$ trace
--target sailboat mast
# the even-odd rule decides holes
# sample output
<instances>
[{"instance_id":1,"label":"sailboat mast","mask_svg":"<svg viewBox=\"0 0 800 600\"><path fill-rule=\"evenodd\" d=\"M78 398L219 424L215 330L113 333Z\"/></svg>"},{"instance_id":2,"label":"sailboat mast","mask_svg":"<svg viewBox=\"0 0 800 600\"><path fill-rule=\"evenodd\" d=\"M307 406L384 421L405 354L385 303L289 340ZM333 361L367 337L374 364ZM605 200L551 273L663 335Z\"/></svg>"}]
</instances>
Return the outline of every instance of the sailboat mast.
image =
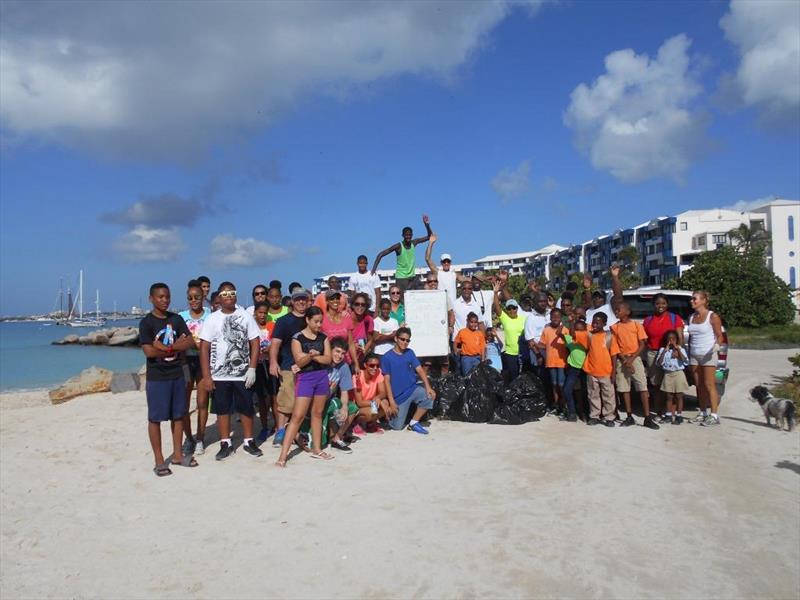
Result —
<instances>
[{"instance_id":1,"label":"sailboat mast","mask_svg":"<svg viewBox=\"0 0 800 600\"><path fill-rule=\"evenodd\" d=\"M96 292L96 303L95 301L96 307L96 317L98 321L100 318L100 313L99 308L100 304L99 289L97 289Z\"/></svg>"},{"instance_id":2,"label":"sailboat mast","mask_svg":"<svg viewBox=\"0 0 800 600\"><path fill-rule=\"evenodd\" d=\"M83 271L82 268L79 272L79 318L83 319Z\"/></svg>"}]
</instances>

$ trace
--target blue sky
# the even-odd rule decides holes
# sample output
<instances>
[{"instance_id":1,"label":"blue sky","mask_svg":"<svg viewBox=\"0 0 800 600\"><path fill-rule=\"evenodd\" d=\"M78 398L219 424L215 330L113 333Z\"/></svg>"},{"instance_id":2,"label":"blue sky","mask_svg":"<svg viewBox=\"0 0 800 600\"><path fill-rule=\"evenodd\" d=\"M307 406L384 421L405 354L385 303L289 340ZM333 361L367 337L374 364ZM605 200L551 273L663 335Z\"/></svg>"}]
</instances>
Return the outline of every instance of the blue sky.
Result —
<instances>
[{"instance_id":1,"label":"blue sky","mask_svg":"<svg viewBox=\"0 0 800 600\"><path fill-rule=\"evenodd\" d=\"M75 286L78 269L85 269L87 298L99 286L104 309L137 305L152 281L165 280L172 286L177 309L186 280L204 272L215 282L230 278L243 290L274 278L311 284L315 275L353 268L358 253L371 256L398 239L404 224L422 232L421 213L427 212L441 240L436 247L464 263L489 253L526 251L551 243L570 244L657 216L694 208L746 205L769 196L800 198L800 3L756 2L372 3L199 3L187 17L184 3L55 3L4 3L0 34L0 275L0 315L51 310L60 276Z\"/></svg>"}]
</instances>

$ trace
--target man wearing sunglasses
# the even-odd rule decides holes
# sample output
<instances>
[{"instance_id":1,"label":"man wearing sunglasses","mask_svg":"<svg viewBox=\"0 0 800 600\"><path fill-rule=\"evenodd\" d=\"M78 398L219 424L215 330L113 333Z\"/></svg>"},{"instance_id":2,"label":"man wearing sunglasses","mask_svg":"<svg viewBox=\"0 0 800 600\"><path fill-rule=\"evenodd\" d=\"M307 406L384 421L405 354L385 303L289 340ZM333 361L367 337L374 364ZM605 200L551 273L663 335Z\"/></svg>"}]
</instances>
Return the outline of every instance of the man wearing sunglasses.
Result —
<instances>
[{"instance_id":1,"label":"man wearing sunglasses","mask_svg":"<svg viewBox=\"0 0 800 600\"><path fill-rule=\"evenodd\" d=\"M409 347L412 331L407 327L401 327L396 331L394 348L381 357L381 368L384 375L389 405L388 414L395 414L389 420L390 427L395 431L403 428L412 403L416 407L407 429L422 435L430 433L419 422L433 406L435 392L431 387L426 373L414 352ZM417 384L417 377L422 381L422 386Z\"/></svg>"}]
</instances>

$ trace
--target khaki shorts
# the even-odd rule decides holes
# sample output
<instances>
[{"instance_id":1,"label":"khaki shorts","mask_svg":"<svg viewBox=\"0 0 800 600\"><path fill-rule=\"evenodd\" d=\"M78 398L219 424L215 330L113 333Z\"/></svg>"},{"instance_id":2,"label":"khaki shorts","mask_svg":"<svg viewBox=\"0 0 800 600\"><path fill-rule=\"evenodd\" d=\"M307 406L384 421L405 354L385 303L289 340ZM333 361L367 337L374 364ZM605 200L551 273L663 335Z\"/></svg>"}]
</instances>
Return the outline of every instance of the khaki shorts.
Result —
<instances>
[{"instance_id":1,"label":"khaki shorts","mask_svg":"<svg viewBox=\"0 0 800 600\"><path fill-rule=\"evenodd\" d=\"M690 354L689 359L689 364L695 366L710 366L717 367L717 358L716 354L713 349L707 352L706 354L698 356Z\"/></svg>"},{"instance_id":2,"label":"khaki shorts","mask_svg":"<svg viewBox=\"0 0 800 600\"><path fill-rule=\"evenodd\" d=\"M290 369L285 371L280 371L281 380L279 390L276 398L279 412L286 414L292 414L295 402L295 376Z\"/></svg>"},{"instance_id":3,"label":"khaki shorts","mask_svg":"<svg viewBox=\"0 0 800 600\"><path fill-rule=\"evenodd\" d=\"M632 385L636 392L647 391L647 381L644 366L641 357L637 356L632 363L633 369L633 373L622 370L622 359L617 358L615 372L615 382L617 392L630 392Z\"/></svg>"},{"instance_id":4,"label":"khaki shorts","mask_svg":"<svg viewBox=\"0 0 800 600\"><path fill-rule=\"evenodd\" d=\"M656 363L656 359L659 351L655 350L647 349L646 355L647 377L653 387L658 388L661 384L665 372Z\"/></svg>"},{"instance_id":5,"label":"khaki shorts","mask_svg":"<svg viewBox=\"0 0 800 600\"><path fill-rule=\"evenodd\" d=\"M660 389L662 392L675 394L678 393L685 393L688 389L688 384L683 370L670 372L664 372L663 379L661 383Z\"/></svg>"}]
</instances>

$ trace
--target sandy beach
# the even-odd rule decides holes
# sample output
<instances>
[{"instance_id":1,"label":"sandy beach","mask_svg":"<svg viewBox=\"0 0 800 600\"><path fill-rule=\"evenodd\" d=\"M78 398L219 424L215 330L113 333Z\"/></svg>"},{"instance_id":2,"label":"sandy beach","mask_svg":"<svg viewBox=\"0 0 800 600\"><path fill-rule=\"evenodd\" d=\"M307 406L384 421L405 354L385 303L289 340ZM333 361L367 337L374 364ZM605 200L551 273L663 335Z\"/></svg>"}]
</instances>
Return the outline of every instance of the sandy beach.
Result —
<instances>
[{"instance_id":1,"label":"sandy beach","mask_svg":"<svg viewBox=\"0 0 800 600\"><path fill-rule=\"evenodd\" d=\"M221 464L214 460L215 442L196 469L173 468L173 477L155 478L146 432L144 393L97 394L51 407L42 392L0 395L0 530L0 597L5 598L208 598L220 597L459 598L490 597L654 598L658 597L797 598L800 591L800 431L786 433L766 428L759 408L747 399L750 386L788 373L790 350L735 351L730 355L731 377L721 411L722 427L666 426L656 433L641 427L614 430L560 422L552 418L516 427L434 422L428 438L405 432L369 436L354 445L354 452L328 463L297 455L283 471L272 466L278 451L270 446L259 460L240 452Z\"/></svg>"}]
</instances>

